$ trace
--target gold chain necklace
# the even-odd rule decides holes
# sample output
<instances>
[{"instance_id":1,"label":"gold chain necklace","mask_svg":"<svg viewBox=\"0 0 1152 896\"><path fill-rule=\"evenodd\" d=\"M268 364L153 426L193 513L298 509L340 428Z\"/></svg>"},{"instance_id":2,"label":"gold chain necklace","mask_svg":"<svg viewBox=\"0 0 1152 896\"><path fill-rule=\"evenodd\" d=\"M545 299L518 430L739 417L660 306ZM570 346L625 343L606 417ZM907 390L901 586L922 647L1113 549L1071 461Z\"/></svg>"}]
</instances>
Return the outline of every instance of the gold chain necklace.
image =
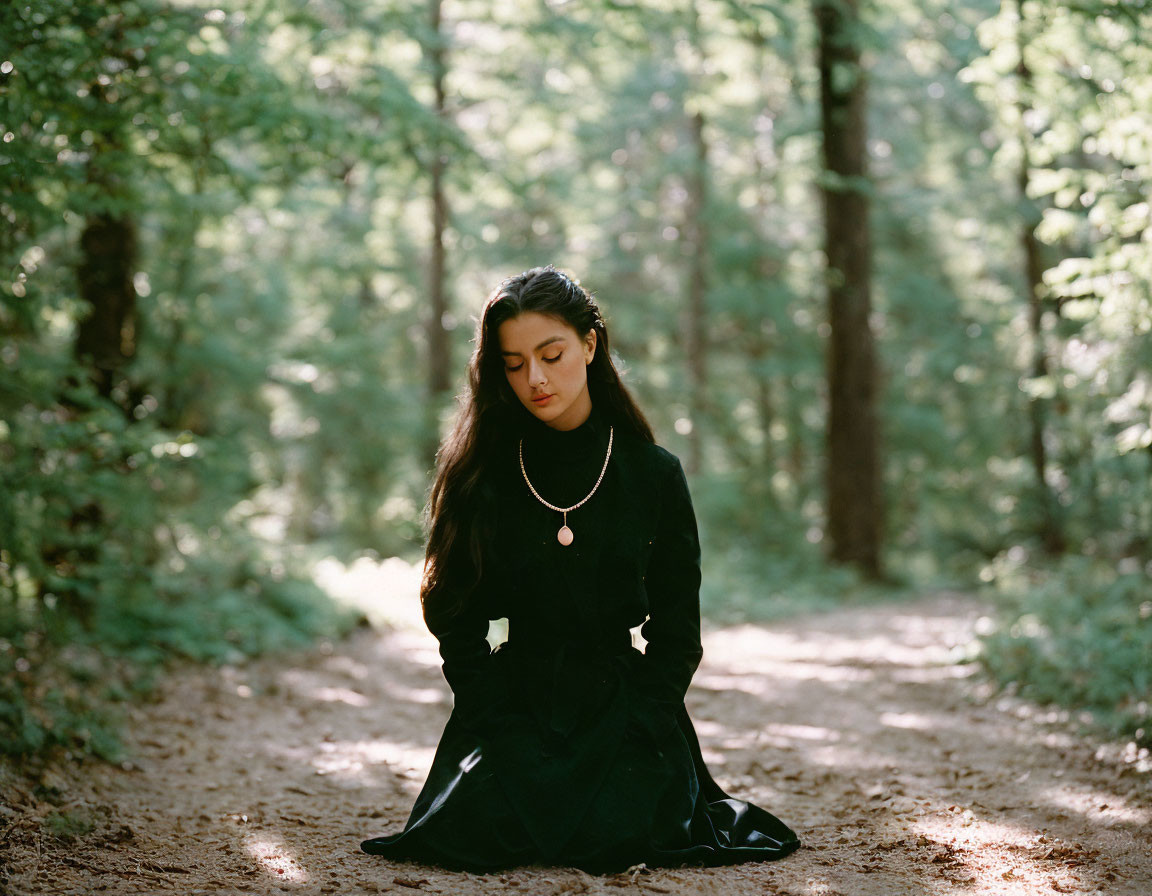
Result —
<instances>
[{"instance_id":1,"label":"gold chain necklace","mask_svg":"<svg viewBox=\"0 0 1152 896\"><path fill-rule=\"evenodd\" d=\"M608 446L604 463L599 476L591 491L582 500L571 506L566 508L559 507L548 502L540 495L532 484L525 469L523 453L523 438L519 444L519 457L520 467L524 480L534 497L549 509L563 514L563 524L557 533L557 539L562 546L569 546L574 541L574 534L567 524L567 513L579 508L589 500L597 491L604 477L611 456L614 431L614 427L610 427Z\"/></svg>"}]
</instances>

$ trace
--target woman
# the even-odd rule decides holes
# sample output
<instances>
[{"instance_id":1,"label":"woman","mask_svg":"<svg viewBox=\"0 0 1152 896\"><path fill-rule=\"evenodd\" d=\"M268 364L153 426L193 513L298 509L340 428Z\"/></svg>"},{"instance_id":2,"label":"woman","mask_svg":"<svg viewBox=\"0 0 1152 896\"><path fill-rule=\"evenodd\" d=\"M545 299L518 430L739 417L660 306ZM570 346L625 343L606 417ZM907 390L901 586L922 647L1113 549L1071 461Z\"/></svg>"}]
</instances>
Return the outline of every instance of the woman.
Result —
<instances>
[{"instance_id":1,"label":"woman","mask_svg":"<svg viewBox=\"0 0 1152 896\"><path fill-rule=\"evenodd\" d=\"M533 269L502 283L485 304L469 369L469 389L454 429L441 448L430 503L431 527L421 596L425 619L438 644L455 702L427 779L403 832L362 842L368 853L478 871L539 862L607 873L637 865L714 865L783 857L800 846L795 834L769 812L724 794L706 769L683 698L702 655L699 610L699 544L687 483L677 458L655 444L650 427L623 385L612 362L604 323L590 294L552 266ZM486 641L489 619L508 618L508 640L493 652ZM629 629L641 624L647 651L633 649Z\"/></svg>"}]
</instances>

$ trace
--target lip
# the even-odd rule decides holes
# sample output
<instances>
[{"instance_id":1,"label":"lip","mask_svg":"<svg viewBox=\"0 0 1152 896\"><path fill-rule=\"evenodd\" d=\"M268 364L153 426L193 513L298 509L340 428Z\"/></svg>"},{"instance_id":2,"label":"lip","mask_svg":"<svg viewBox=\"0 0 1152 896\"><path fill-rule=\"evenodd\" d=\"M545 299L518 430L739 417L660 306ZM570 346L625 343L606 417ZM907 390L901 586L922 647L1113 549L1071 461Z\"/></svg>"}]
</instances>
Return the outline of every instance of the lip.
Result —
<instances>
[{"instance_id":1,"label":"lip","mask_svg":"<svg viewBox=\"0 0 1152 896\"><path fill-rule=\"evenodd\" d=\"M554 397L554 394L550 394L546 395L540 396L531 399L533 403L539 406L545 404Z\"/></svg>"}]
</instances>

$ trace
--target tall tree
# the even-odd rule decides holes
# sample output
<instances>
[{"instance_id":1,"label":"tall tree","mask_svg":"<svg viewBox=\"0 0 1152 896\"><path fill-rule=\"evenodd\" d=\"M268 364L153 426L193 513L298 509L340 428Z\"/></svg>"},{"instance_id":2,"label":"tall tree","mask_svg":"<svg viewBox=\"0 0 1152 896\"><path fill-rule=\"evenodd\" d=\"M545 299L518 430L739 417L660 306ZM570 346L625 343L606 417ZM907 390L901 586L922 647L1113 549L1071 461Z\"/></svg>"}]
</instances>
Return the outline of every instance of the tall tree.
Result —
<instances>
[{"instance_id":1,"label":"tall tree","mask_svg":"<svg viewBox=\"0 0 1152 896\"><path fill-rule=\"evenodd\" d=\"M698 474L703 466L703 443L708 405L708 363L710 321L707 297L710 250L708 197L709 163L705 116L699 106L700 96L706 92L705 75L708 68L698 5L693 1L686 12L687 45L689 49L685 65L689 95L696 94L697 108L688 115L686 124L690 154L686 184L685 217L682 230L683 250L687 264L687 327L686 338L691 428L688 434L688 472Z\"/></svg>"},{"instance_id":2,"label":"tall tree","mask_svg":"<svg viewBox=\"0 0 1152 896\"><path fill-rule=\"evenodd\" d=\"M707 365L709 324L707 302L707 278L709 251L708 238L707 186L708 150L704 131L705 123L703 114L697 110L690 118L688 123L693 155L688 184L684 226L684 251L688 255L687 322L686 338L692 429L689 434L688 471L697 474L702 467L704 421L707 410L708 369Z\"/></svg>"},{"instance_id":3,"label":"tall tree","mask_svg":"<svg viewBox=\"0 0 1152 896\"><path fill-rule=\"evenodd\" d=\"M1028 124L1033 116L1028 100L1033 92L1033 76L1027 60L1027 40L1024 4L1018 0L1016 30L1018 94L1019 162L1018 179L1019 197L1025 215L1020 225L1020 241L1023 252L1024 283L1030 338L1030 375L1033 386L1028 393L1029 452L1040 509L1039 532L1045 550L1052 555L1062 553L1066 545L1060 521L1058 501L1049 480L1046 430L1051 391L1045 322L1047 306L1042 245L1035 231L1043 217L1030 197L1031 183L1031 144L1033 137Z\"/></svg>"},{"instance_id":4,"label":"tall tree","mask_svg":"<svg viewBox=\"0 0 1152 896\"><path fill-rule=\"evenodd\" d=\"M445 234L448 224L448 202L444 185L447 163L446 148L442 127L436 127L428 169L432 227L428 267L428 306L426 322L428 373L428 408L432 416L427 425L425 453L429 458L434 458L439 439L436 415L444 396L449 392L453 379L451 367L450 335L446 326L448 315L445 263ZM442 26L443 0L429 0L429 37L423 49L431 70L434 95L434 110L440 124L445 123L448 115L445 84L447 71L445 39Z\"/></svg>"},{"instance_id":5,"label":"tall tree","mask_svg":"<svg viewBox=\"0 0 1152 896\"><path fill-rule=\"evenodd\" d=\"M133 161L127 138L129 115L126 85L135 79L137 62L131 42L126 39L126 13L118 9L94 15L85 23L98 61L80 92L87 100L90 146L85 164L87 192L95 199L89 206L80 238L77 270L78 292L88 309L78 322L74 346L75 357L86 367L100 395L110 397L135 349L137 323L136 294L133 279L138 263L137 227L131 210L136 207L128 184Z\"/></svg>"},{"instance_id":6,"label":"tall tree","mask_svg":"<svg viewBox=\"0 0 1152 896\"><path fill-rule=\"evenodd\" d=\"M824 171L822 182L824 204L829 332L827 362L829 401L827 428L827 518L828 550L831 560L856 566L871 578L880 576L883 518L880 473L874 338L871 326L871 247L866 152L866 86L858 35L861 30L857 0L817 0L814 10L817 22Z\"/></svg>"}]
</instances>

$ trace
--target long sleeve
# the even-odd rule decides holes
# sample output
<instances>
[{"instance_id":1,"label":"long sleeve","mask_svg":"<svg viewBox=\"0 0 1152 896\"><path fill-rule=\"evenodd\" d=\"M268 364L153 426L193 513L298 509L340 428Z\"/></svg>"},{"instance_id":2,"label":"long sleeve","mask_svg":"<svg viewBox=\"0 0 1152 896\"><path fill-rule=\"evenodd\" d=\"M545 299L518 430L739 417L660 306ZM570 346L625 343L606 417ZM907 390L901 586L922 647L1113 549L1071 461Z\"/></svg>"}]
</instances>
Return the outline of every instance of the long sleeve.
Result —
<instances>
[{"instance_id":1,"label":"long sleeve","mask_svg":"<svg viewBox=\"0 0 1152 896\"><path fill-rule=\"evenodd\" d=\"M439 640L439 652L443 662L442 670L446 680L454 695L454 713L466 727L479 727L506 699L506 689L493 673L492 650L487 640L488 622L487 615L476 600L472 600L464 610L446 622L430 626L431 633Z\"/></svg>"},{"instance_id":2,"label":"long sleeve","mask_svg":"<svg viewBox=\"0 0 1152 896\"><path fill-rule=\"evenodd\" d=\"M700 574L700 548L697 528L686 478L678 460L674 460L662 489L663 498L657 529L645 576L645 584L649 605L649 617L640 630L647 643L637 687L641 711L647 728L654 733L672 725L702 656L699 598Z\"/></svg>"}]
</instances>

